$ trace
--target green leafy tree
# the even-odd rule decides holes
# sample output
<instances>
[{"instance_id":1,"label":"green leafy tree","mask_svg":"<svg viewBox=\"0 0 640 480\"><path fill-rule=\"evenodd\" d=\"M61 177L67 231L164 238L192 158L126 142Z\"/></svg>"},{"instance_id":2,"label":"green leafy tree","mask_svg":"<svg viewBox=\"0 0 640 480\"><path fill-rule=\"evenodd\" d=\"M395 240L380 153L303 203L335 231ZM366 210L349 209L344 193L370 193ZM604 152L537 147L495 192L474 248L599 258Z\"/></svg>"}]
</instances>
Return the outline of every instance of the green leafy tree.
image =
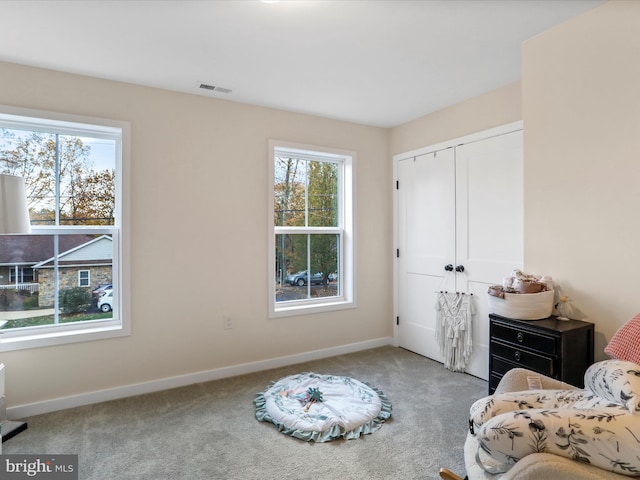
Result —
<instances>
[{"instance_id":1,"label":"green leafy tree","mask_svg":"<svg viewBox=\"0 0 640 480\"><path fill-rule=\"evenodd\" d=\"M309 226L332 227L338 226L338 167L335 163L323 162L309 162L308 168ZM338 259L338 237L334 234L318 234L311 237L311 268L313 272L323 272L323 283L327 285L329 274L336 270Z\"/></svg>"}]
</instances>

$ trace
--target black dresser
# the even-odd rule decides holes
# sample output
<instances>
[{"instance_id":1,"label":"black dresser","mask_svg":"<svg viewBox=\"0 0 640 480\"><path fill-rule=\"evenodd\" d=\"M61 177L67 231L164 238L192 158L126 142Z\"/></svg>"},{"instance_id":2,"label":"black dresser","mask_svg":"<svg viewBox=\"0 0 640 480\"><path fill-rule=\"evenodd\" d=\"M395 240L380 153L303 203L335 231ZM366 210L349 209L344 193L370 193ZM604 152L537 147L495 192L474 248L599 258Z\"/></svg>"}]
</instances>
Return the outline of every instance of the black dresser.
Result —
<instances>
[{"instance_id":1,"label":"black dresser","mask_svg":"<svg viewBox=\"0 0 640 480\"><path fill-rule=\"evenodd\" d=\"M580 387L584 387L584 372L594 361L594 324L577 320L560 321L554 316L545 319L531 321L512 319L490 314L489 394L493 393L503 375L512 368L522 367Z\"/></svg>"}]
</instances>

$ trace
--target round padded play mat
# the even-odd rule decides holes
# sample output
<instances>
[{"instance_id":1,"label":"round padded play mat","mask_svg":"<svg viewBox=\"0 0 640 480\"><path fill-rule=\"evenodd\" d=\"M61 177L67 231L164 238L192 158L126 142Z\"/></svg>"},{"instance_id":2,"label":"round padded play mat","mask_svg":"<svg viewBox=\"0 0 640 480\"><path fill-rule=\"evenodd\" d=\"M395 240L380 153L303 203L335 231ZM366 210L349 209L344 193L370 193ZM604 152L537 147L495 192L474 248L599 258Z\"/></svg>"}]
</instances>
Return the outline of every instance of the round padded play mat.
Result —
<instances>
[{"instance_id":1,"label":"round padded play mat","mask_svg":"<svg viewBox=\"0 0 640 480\"><path fill-rule=\"evenodd\" d=\"M256 417L259 421L272 422L282 433L307 441L324 442L341 438L352 439L377 431L391 415L391 403L383 393L373 386L346 376L322 375L310 372L285 377L270 384L267 389L255 396Z\"/></svg>"}]
</instances>

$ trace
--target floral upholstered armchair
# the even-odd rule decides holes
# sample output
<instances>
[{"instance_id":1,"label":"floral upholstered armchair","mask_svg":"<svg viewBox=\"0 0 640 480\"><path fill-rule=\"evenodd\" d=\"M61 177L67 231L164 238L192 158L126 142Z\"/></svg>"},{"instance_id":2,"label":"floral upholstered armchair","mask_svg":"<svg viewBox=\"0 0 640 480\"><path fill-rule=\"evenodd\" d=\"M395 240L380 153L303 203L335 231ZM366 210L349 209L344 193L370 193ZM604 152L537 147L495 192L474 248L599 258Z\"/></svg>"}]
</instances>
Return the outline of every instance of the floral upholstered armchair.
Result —
<instances>
[{"instance_id":1,"label":"floral upholstered armchair","mask_svg":"<svg viewBox=\"0 0 640 480\"><path fill-rule=\"evenodd\" d=\"M620 480L631 477L640 477L640 314L618 331L605 350L612 358L592 365L585 374L585 389L580 389L525 369L514 369L505 374L493 395L478 400L470 409L470 429L465 446L465 463L468 480L491 479L556 480L591 479ZM440 473L442 478L452 480L461 478L443 468ZM532 379L541 383L535 390L529 390L529 384Z\"/></svg>"}]
</instances>

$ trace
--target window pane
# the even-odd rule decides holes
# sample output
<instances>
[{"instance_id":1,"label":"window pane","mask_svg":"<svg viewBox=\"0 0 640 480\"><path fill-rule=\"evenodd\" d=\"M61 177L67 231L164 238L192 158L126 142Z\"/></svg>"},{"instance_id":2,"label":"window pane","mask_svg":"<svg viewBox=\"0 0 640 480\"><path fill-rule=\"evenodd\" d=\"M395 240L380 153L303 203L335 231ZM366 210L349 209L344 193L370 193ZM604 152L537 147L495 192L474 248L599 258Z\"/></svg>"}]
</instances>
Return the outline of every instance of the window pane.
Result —
<instances>
[{"instance_id":1,"label":"window pane","mask_svg":"<svg viewBox=\"0 0 640 480\"><path fill-rule=\"evenodd\" d=\"M108 308L99 309L100 303L96 288L102 285L111 284L113 249L111 235L92 235L68 234L64 235L0 235L0 322L7 321L2 329L9 329L112 318L112 304L108 302ZM11 271L25 269L27 264L32 275L10 275ZM87 286L78 286L80 282L86 281ZM56 255L56 236L58 254Z\"/></svg>"},{"instance_id":2,"label":"window pane","mask_svg":"<svg viewBox=\"0 0 640 480\"><path fill-rule=\"evenodd\" d=\"M306 282L307 256L307 234L296 235L278 234L276 237L276 301L279 302L306 298L306 293L296 287L303 286Z\"/></svg>"},{"instance_id":3,"label":"window pane","mask_svg":"<svg viewBox=\"0 0 640 480\"><path fill-rule=\"evenodd\" d=\"M276 302L281 302L317 298L340 296L340 284L338 280L339 250L339 235L331 234L276 234L276 290L275 294ZM306 254L311 251L311 258ZM311 275L308 274L310 266Z\"/></svg>"},{"instance_id":4,"label":"window pane","mask_svg":"<svg viewBox=\"0 0 640 480\"><path fill-rule=\"evenodd\" d=\"M115 141L111 140L85 137L67 136L60 135L59 139L60 151L60 225L113 225L115 209Z\"/></svg>"},{"instance_id":5,"label":"window pane","mask_svg":"<svg viewBox=\"0 0 640 480\"><path fill-rule=\"evenodd\" d=\"M279 226L305 226L305 221L306 172L306 161L291 157L276 156L275 160L274 183L274 225Z\"/></svg>"},{"instance_id":6,"label":"window pane","mask_svg":"<svg viewBox=\"0 0 640 480\"><path fill-rule=\"evenodd\" d=\"M330 297L339 295L339 254L339 235L335 234L310 234L311 268L312 272L322 272L322 284L324 288L315 295L321 297Z\"/></svg>"},{"instance_id":7,"label":"window pane","mask_svg":"<svg viewBox=\"0 0 640 480\"><path fill-rule=\"evenodd\" d=\"M338 165L334 163L310 161L308 164L308 226L338 226Z\"/></svg>"},{"instance_id":8,"label":"window pane","mask_svg":"<svg viewBox=\"0 0 640 480\"><path fill-rule=\"evenodd\" d=\"M26 184L30 216L32 225L55 225L56 213L56 171L59 179L59 225L113 225L115 210L115 178L116 144L115 140L73 136L11 129L0 129L0 156L4 161L0 166L0 172L23 177Z\"/></svg>"},{"instance_id":9,"label":"window pane","mask_svg":"<svg viewBox=\"0 0 640 480\"><path fill-rule=\"evenodd\" d=\"M89 271L87 270L83 270L78 272L78 286L82 287L86 287L90 286L90 278Z\"/></svg>"}]
</instances>

